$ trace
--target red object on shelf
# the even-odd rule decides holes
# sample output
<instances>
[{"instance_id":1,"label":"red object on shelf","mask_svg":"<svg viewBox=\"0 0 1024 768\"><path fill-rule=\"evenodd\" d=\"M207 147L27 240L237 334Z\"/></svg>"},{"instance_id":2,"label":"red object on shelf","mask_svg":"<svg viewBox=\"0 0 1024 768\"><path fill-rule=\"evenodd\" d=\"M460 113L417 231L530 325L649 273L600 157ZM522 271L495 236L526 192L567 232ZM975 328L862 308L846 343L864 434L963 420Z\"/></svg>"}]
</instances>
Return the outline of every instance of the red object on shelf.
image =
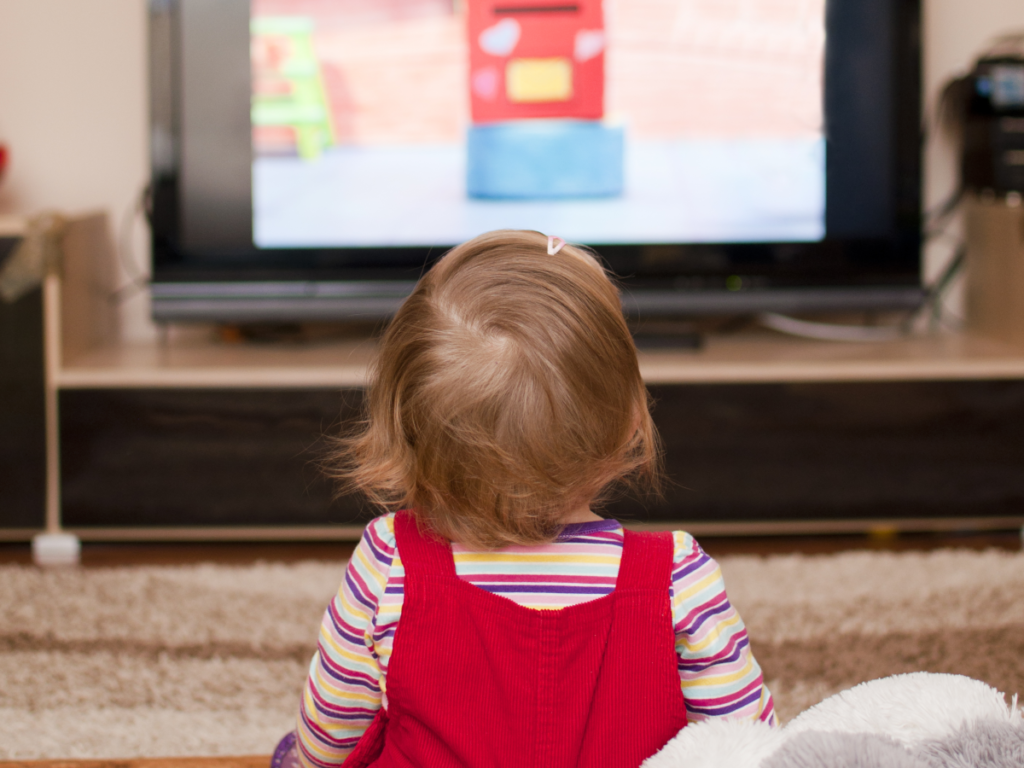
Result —
<instances>
[{"instance_id":1,"label":"red object on shelf","mask_svg":"<svg viewBox=\"0 0 1024 768\"><path fill-rule=\"evenodd\" d=\"M471 115L474 123L536 118L600 119L604 113L604 53L606 41L602 0L468 0L468 21Z\"/></svg>"}]
</instances>

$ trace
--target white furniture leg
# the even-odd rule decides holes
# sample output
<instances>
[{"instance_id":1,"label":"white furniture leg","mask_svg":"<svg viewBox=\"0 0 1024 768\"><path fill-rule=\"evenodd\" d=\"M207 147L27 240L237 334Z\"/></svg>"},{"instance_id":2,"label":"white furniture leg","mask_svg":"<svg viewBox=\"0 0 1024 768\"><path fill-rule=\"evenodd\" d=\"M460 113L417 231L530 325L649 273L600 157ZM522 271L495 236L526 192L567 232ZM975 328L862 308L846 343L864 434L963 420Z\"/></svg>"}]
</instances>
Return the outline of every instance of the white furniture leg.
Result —
<instances>
[{"instance_id":1,"label":"white furniture leg","mask_svg":"<svg viewBox=\"0 0 1024 768\"><path fill-rule=\"evenodd\" d=\"M33 562L38 566L44 567L59 566L74 566L79 564L81 548L79 538L73 533L41 533L34 536L32 540L32 550Z\"/></svg>"},{"instance_id":2,"label":"white furniture leg","mask_svg":"<svg viewBox=\"0 0 1024 768\"><path fill-rule=\"evenodd\" d=\"M46 439L46 531L33 537L32 544L33 560L38 567L77 565L80 561L81 546L78 536L62 531L61 521L59 426L57 375L61 362L60 278L56 271L51 270L44 279L43 291L44 321L45 407Z\"/></svg>"}]
</instances>

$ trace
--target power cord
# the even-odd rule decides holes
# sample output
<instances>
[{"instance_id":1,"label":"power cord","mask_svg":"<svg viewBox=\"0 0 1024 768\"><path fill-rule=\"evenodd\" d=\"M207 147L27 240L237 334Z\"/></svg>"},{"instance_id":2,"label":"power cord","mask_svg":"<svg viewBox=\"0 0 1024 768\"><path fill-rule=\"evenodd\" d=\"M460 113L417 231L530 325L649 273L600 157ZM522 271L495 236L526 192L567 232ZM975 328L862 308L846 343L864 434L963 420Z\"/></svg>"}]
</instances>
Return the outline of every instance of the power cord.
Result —
<instances>
[{"instance_id":1,"label":"power cord","mask_svg":"<svg viewBox=\"0 0 1024 768\"><path fill-rule=\"evenodd\" d=\"M887 342L897 340L906 336L909 332L905 325L872 327L866 326L837 324L808 321L777 313L769 312L758 315L758 322L763 326L781 333L798 337L820 340L856 343Z\"/></svg>"},{"instance_id":2,"label":"power cord","mask_svg":"<svg viewBox=\"0 0 1024 768\"><path fill-rule=\"evenodd\" d=\"M111 293L108 298L112 303L121 304L148 288L150 281L149 277L135 261L132 241L138 219L144 217L148 220L151 186L147 184L126 209L121 218L116 248L119 261L123 270L128 277L128 282Z\"/></svg>"},{"instance_id":3,"label":"power cord","mask_svg":"<svg viewBox=\"0 0 1024 768\"><path fill-rule=\"evenodd\" d=\"M943 298L954 280L963 269L966 259L966 244L960 243L943 271L927 289L925 301L897 325L873 327L869 326L825 323L804 320L777 313L762 313L756 318L760 325L784 334L810 339L858 343L871 343L896 341L912 334L914 321L922 312L929 311L932 330L941 323L954 330L958 330L958 326L949 324L946 320L943 305Z\"/></svg>"},{"instance_id":4,"label":"power cord","mask_svg":"<svg viewBox=\"0 0 1024 768\"><path fill-rule=\"evenodd\" d=\"M964 267L966 259L966 245L961 239L956 245L948 262L938 277L926 288L925 299L919 307L911 311L905 319L897 325L876 327L826 323L803 320L778 313L763 313L756 318L760 325L785 334L809 339L858 343L889 342L905 338L913 332L914 320L924 312L929 312L932 331L940 323L956 331L958 327L947 322L943 301L946 294ZM964 198L964 190L961 186L933 211L926 216L928 222L923 231L925 241L942 236L947 230L953 214L957 211Z\"/></svg>"}]
</instances>

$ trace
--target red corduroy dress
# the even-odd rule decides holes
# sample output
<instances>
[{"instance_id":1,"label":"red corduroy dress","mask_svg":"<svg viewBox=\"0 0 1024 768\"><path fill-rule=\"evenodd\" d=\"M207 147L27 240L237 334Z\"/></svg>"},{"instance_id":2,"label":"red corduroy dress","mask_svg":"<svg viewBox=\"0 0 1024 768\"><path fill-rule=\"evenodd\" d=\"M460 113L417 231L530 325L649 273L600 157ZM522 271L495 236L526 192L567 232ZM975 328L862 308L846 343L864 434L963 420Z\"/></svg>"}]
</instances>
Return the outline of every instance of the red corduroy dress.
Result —
<instances>
[{"instance_id":1,"label":"red corduroy dress","mask_svg":"<svg viewBox=\"0 0 1024 768\"><path fill-rule=\"evenodd\" d=\"M626 532L616 587L608 596L555 611L535 611L477 587L457 577L450 544L420 532L412 516L400 512L395 519L396 542L405 570L404 601L387 678L388 711L382 708L344 767L407 768L591 767L636 768L687 724L678 674L670 601L673 544L672 535Z\"/></svg>"}]
</instances>

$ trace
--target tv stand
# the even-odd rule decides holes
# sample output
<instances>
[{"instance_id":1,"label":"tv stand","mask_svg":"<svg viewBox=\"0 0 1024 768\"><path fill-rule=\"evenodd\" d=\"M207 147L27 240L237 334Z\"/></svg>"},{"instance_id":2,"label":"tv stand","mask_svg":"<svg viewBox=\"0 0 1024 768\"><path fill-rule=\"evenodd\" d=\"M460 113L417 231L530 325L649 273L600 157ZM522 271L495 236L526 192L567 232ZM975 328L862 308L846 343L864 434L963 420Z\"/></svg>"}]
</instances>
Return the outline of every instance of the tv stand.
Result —
<instances>
[{"instance_id":1,"label":"tv stand","mask_svg":"<svg viewBox=\"0 0 1024 768\"><path fill-rule=\"evenodd\" d=\"M354 416L375 348L373 338L341 338L292 343L230 341L211 330L168 329L155 341L134 343L120 339L107 274L112 263L108 224L102 215L74 221L68 234L63 274L48 274L44 287L47 424L47 534L71 533L86 541L354 539L360 535L366 512L351 506L327 509L316 522L308 515L310 504L297 504L292 524L231 508L230 493L218 507L196 490L208 513L185 505L171 523L158 502L197 476L211 482L251 473L256 484L272 481L275 472L262 455L244 459L245 446L281 444L304 473L295 493L330 498L307 447L334 430L338 413ZM639 347L641 373L656 395L655 418L675 418L673 409L684 408L679 419L661 423L670 467L679 455L698 461L700 441L725 455L734 447L771 460L773 451L788 451L793 438L780 432L761 449L739 423L735 446L723 442L719 427L705 434L694 402L708 402L708 413L738 404L762 420L779 419L783 428L790 408L799 422L801 397L811 392L811 403L873 404L894 393L911 403L920 401L919 392L951 393L959 386L1024 386L1024 347L966 332L914 336L892 342L847 344L794 339L761 329L706 337L700 349ZM788 515L785 508L743 519L733 506L712 517L690 515L687 506L636 525L648 528L686 527L697 535L861 532L882 527L909 530L1008 529L1024 524L1024 508L997 504L980 513L901 516L898 503L885 502L874 516ZM160 458L186 437L197 445L193 469L180 478L160 477L182 471L181 456ZM104 461L108 451L124 464L103 469L112 480L97 491L83 463ZM224 456L209 446L228 436L241 451L218 472L210 466ZM101 490L112 509L119 504L138 511L103 524L104 502L89 506ZM1 540L28 540L39 531L34 529L0 529ZM802 448L792 455L827 456L828 446ZM693 433L696 453L679 452ZM161 493L144 484L168 481ZM120 424L118 436L105 432L111 422ZM848 432L858 427L857 421L835 428ZM74 496L73 509L63 502Z\"/></svg>"}]
</instances>

